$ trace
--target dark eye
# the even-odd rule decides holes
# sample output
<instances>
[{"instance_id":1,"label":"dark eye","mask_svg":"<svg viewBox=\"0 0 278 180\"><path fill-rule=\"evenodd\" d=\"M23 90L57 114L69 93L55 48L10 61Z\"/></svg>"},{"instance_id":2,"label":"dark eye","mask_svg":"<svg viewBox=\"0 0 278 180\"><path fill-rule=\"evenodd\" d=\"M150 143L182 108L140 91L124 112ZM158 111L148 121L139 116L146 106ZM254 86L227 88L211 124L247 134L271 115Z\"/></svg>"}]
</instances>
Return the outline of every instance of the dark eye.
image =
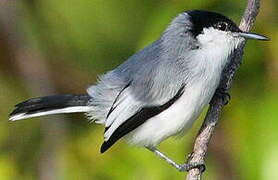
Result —
<instances>
[{"instance_id":1,"label":"dark eye","mask_svg":"<svg viewBox=\"0 0 278 180\"><path fill-rule=\"evenodd\" d=\"M221 30L222 31L226 31L228 27L228 24L225 22L219 22L217 25L217 29Z\"/></svg>"}]
</instances>

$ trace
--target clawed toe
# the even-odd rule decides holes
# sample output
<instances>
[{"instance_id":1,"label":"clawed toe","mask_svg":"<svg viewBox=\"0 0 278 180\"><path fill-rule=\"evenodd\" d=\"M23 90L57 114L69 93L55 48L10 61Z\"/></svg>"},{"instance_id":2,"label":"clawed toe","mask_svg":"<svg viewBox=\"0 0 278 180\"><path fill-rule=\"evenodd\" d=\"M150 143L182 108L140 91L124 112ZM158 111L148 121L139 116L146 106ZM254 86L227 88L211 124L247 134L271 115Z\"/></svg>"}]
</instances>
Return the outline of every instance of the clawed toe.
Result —
<instances>
[{"instance_id":1,"label":"clawed toe","mask_svg":"<svg viewBox=\"0 0 278 180\"><path fill-rule=\"evenodd\" d=\"M180 171L189 171L189 170L197 168L200 169L201 172L204 172L206 168L204 164L202 163L188 163L181 165Z\"/></svg>"},{"instance_id":2,"label":"clawed toe","mask_svg":"<svg viewBox=\"0 0 278 180\"><path fill-rule=\"evenodd\" d=\"M227 105L229 102L231 98L231 96L227 91L226 89L222 88L218 88L215 93L214 97L215 99L215 96L222 99L224 105Z\"/></svg>"}]
</instances>

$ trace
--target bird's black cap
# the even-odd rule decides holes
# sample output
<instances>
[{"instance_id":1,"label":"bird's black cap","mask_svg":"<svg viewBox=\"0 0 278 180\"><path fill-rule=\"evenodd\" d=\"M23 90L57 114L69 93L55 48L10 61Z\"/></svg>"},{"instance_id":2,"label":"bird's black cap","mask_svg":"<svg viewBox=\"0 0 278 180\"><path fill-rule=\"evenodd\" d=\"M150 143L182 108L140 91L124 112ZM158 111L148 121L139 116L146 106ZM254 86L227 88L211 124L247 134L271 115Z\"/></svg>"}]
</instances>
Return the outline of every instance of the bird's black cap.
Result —
<instances>
[{"instance_id":1,"label":"bird's black cap","mask_svg":"<svg viewBox=\"0 0 278 180\"><path fill-rule=\"evenodd\" d=\"M242 32L241 31L235 23L231 20L225 16L222 15L218 13L208 11L200 10L193 10L189 11L186 11L186 13L190 16L192 24L193 25L192 28L191 32L192 32L194 36L196 36L202 33L203 29L206 28L212 27L223 31L240 32Z\"/></svg>"}]
</instances>

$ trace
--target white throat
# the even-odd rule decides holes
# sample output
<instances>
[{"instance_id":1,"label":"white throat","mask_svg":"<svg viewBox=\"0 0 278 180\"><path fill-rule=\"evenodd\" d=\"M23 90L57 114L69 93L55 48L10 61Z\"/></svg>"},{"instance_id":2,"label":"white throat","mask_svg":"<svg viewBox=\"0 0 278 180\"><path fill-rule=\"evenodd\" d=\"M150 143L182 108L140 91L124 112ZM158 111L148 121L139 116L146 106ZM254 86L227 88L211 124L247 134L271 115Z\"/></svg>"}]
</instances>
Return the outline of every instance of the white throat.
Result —
<instances>
[{"instance_id":1,"label":"white throat","mask_svg":"<svg viewBox=\"0 0 278 180\"><path fill-rule=\"evenodd\" d=\"M238 45L243 39L233 36L233 33L231 32L227 32L218 30L211 27L212 28L205 28L203 29L203 33L198 35L197 38L198 41L200 45L200 48L207 50L208 53L212 52L215 54L221 54L224 56L228 56Z\"/></svg>"},{"instance_id":2,"label":"white throat","mask_svg":"<svg viewBox=\"0 0 278 180\"><path fill-rule=\"evenodd\" d=\"M214 67L220 70L222 70L226 64L228 60L229 55L233 52L233 50L237 48L242 39L238 38L235 38L232 34L232 32L228 32L222 31L212 28L204 28L203 33L198 35L196 38L197 38L200 47L199 52L202 57L202 61L206 61L207 62L202 62L207 66L211 64Z\"/></svg>"}]
</instances>

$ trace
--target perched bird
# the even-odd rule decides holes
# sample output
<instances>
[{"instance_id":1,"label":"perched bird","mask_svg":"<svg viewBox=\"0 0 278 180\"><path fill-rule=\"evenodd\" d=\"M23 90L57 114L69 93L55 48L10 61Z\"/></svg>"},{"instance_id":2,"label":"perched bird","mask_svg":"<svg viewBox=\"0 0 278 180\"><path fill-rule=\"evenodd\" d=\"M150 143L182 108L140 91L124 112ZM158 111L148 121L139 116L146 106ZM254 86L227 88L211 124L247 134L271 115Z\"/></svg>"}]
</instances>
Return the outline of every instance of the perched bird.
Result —
<instances>
[{"instance_id":1,"label":"perched bird","mask_svg":"<svg viewBox=\"0 0 278 180\"><path fill-rule=\"evenodd\" d=\"M104 125L105 129L103 143L100 150L102 154L122 137L132 144L145 147L153 152L181 171L201 166L197 164L177 164L155 148L158 144L169 137L188 130L211 100L218 86L223 69L229 62L229 57L242 41L246 39L268 40L266 36L241 31L233 21L218 13L200 10L191 10L179 14L170 24L163 33L160 38L132 56L121 65L101 76L96 84L89 87L86 94L76 95L72 94L48 96L30 99L16 105L14 110L10 115L11 121L53 114L84 112L91 121Z\"/></svg>"}]
</instances>

